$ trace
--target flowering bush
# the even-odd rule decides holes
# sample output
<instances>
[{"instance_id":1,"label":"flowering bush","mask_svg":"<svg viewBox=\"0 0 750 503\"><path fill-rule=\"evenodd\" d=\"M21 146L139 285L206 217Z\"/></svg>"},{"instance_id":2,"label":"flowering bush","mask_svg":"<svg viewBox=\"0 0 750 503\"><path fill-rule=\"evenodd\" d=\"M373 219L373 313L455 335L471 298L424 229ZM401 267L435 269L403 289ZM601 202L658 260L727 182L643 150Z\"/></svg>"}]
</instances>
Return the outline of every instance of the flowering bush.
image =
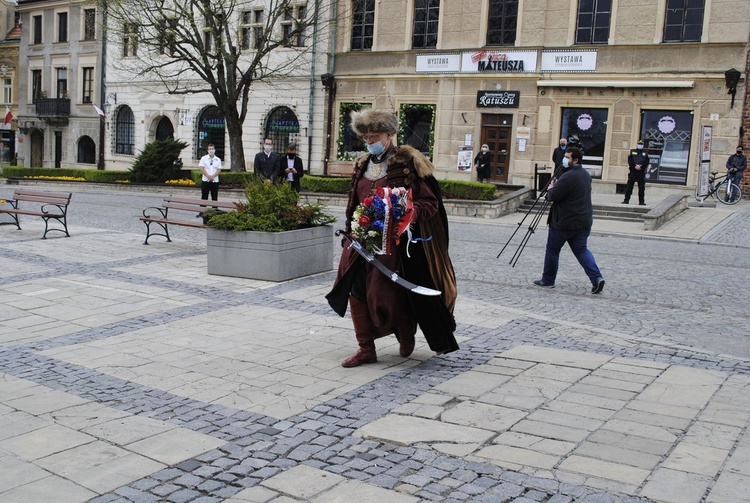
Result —
<instances>
[{"instance_id":1,"label":"flowering bush","mask_svg":"<svg viewBox=\"0 0 750 503\"><path fill-rule=\"evenodd\" d=\"M173 180L168 180L164 182L164 183L168 185L189 186L194 186L197 184L191 179L171 179Z\"/></svg>"},{"instance_id":2,"label":"flowering bush","mask_svg":"<svg viewBox=\"0 0 750 503\"><path fill-rule=\"evenodd\" d=\"M411 198L411 191L404 188L388 188L378 187L373 196L367 197L355 210L351 222L351 229L352 237L361 243L370 254L390 254L393 243L398 244L402 233L407 229L412 219L413 209Z\"/></svg>"}]
</instances>

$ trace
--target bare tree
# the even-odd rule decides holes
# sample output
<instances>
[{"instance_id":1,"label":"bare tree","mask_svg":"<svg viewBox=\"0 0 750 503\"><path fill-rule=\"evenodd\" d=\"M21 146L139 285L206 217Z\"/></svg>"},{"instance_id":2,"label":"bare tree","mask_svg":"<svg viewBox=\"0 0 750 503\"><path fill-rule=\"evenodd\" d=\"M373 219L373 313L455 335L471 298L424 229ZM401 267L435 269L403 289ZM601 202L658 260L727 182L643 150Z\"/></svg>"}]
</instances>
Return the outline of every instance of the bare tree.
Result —
<instances>
[{"instance_id":1,"label":"bare tree","mask_svg":"<svg viewBox=\"0 0 750 503\"><path fill-rule=\"evenodd\" d=\"M100 0L106 12L107 39L120 54L108 48L108 60L114 61L117 69L131 75L134 81L147 81L159 83L169 95L209 93L225 118L229 141L232 171L245 171L242 129L247 113L251 87L261 81L271 82L310 75L311 49L323 31L323 19L332 0L293 0Z\"/></svg>"}]
</instances>

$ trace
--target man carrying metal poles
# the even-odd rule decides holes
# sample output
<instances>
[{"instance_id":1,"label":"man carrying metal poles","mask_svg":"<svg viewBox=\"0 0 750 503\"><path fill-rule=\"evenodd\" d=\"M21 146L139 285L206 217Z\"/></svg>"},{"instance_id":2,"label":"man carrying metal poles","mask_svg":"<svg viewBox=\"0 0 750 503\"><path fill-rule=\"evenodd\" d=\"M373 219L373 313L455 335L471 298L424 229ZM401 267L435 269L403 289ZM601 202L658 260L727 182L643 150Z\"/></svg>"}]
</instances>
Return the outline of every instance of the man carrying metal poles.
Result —
<instances>
[{"instance_id":1,"label":"man carrying metal poles","mask_svg":"<svg viewBox=\"0 0 750 503\"><path fill-rule=\"evenodd\" d=\"M550 202L545 199L542 204L537 210L527 231L511 259L509 263L514 267L518 260L526 244L535 230L542 216L545 212ZM530 208L519 223L517 227L499 253L496 258L500 257L515 236L518 231L521 227L526 219L536 207L539 202L546 193L549 185L552 180L559 176L562 171L562 160L559 165L555 166L553 174L551 178L539 192L539 194Z\"/></svg>"},{"instance_id":2,"label":"man carrying metal poles","mask_svg":"<svg viewBox=\"0 0 750 503\"><path fill-rule=\"evenodd\" d=\"M552 203L548 219L549 227L542 278L533 282L539 287L554 288L559 264L559 253L566 242L592 283L591 293L598 294L602 292L605 282L592 254L587 247L587 241L593 222L593 208L591 200L591 176L581 165L582 154L578 148L568 148L563 163L564 173L558 178L553 178L547 188L546 199Z\"/></svg>"}]
</instances>

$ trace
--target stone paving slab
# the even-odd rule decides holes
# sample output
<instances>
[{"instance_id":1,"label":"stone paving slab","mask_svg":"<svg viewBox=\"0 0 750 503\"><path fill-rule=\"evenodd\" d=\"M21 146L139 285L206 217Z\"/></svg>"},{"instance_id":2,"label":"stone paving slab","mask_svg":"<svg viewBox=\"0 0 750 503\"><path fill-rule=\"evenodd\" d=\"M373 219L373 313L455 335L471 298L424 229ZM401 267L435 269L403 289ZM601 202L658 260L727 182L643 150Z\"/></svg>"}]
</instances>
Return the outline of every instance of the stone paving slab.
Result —
<instances>
[{"instance_id":1,"label":"stone paving slab","mask_svg":"<svg viewBox=\"0 0 750 503\"><path fill-rule=\"evenodd\" d=\"M420 336L413 357L401 359L393 337L378 340L379 363L343 370L339 362L352 352L351 321L332 314L323 299L333 277L329 273L280 284L205 275L205 248L200 230L180 230L175 242L143 246L140 226L104 231L77 222L71 226L73 238L41 240L35 223L0 245L0 257L18 268L4 271L0 292L0 501L90 501L94 503L140 501L447 501L583 502L606 501L725 501L750 489L750 447L747 430L750 413L750 363L747 359L673 343L681 334L726 321L742 333L745 319L727 311L716 287L693 298L692 283L663 281L651 255L621 273L613 264L621 255L634 256L651 244L591 239L609 276L606 294L591 297L569 257L562 259L559 289L542 292L532 286L542 246L530 244L535 267L520 266L513 271L468 259L495 249L503 234L475 232L487 225L455 225L456 263L462 287L456 310L461 351L435 358ZM656 247L683 267L694 262L697 252L679 243ZM737 274L707 260L701 245L701 262L717 279ZM638 318L630 316L634 307L644 311ZM646 268L656 277L637 275Z\"/></svg>"}]
</instances>

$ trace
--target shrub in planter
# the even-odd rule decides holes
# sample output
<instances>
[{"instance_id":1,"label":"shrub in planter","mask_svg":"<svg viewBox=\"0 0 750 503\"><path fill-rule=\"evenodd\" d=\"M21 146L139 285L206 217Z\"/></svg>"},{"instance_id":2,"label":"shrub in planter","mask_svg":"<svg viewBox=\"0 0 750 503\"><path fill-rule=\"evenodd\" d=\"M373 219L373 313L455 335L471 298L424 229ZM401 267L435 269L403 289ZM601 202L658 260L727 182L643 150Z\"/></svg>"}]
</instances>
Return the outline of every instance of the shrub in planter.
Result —
<instances>
[{"instance_id":1,"label":"shrub in planter","mask_svg":"<svg viewBox=\"0 0 750 503\"><path fill-rule=\"evenodd\" d=\"M327 225L335 222L335 217L324 212L321 205L309 204L298 206L299 196L288 183L274 183L258 178L250 174L246 174L249 180L245 189L246 202L236 203L237 210L213 216L209 221L207 225L217 229L240 231L253 231L280 232L303 228Z\"/></svg>"}]
</instances>

